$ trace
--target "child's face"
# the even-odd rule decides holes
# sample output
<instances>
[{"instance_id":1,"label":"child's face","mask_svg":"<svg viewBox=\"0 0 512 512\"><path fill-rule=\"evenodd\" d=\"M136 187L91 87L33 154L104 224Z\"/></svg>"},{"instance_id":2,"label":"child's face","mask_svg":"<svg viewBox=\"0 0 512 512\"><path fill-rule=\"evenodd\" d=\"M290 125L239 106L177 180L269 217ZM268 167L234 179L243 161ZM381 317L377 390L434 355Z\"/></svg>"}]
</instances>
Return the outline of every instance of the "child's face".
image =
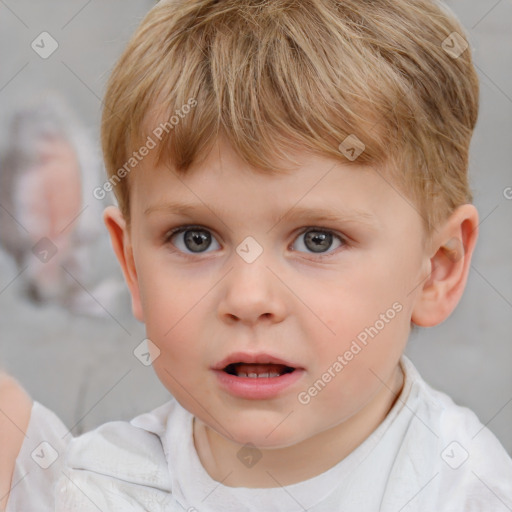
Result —
<instances>
[{"instance_id":1,"label":"child's face","mask_svg":"<svg viewBox=\"0 0 512 512\"><path fill-rule=\"evenodd\" d=\"M384 416L391 401L389 389L397 382L398 362L406 344L412 316L422 281L428 276L428 257L423 246L424 234L420 215L389 181L372 170L347 166L329 159L297 153L301 166L287 175L271 176L253 173L221 139L207 158L183 179L164 167L154 168L147 158L131 178L131 239L136 284L132 290L136 315L147 324L147 337L161 350L153 365L161 381L185 408L219 433L241 444L248 442L263 448L291 446L332 428L339 428L351 417L363 416L370 408ZM266 354L285 361L297 369L285 376L261 378L228 376L226 372L214 369L233 353ZM339 221L321 219L300 210L319 209L339 217ZM186 215L172 212L169 204L193 205ZM171 237L167 235L173 228L190 225L197 226Z\"/></svg>"}]
</instances>

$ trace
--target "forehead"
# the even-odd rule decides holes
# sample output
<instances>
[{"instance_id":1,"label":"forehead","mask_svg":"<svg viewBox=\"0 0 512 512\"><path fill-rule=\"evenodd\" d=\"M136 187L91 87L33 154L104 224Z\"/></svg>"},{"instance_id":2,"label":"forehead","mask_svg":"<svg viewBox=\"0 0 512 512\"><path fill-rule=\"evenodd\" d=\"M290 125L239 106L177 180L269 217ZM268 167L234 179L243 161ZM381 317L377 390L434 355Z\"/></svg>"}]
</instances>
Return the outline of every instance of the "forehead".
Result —
<instances>
[{"instance_id":1,"label":"forehead","mask_svg":"<svg viewBox=\"0 0 512 512\"><path fill-rule=\"evenodd\" d=\"M327 174L334 174L330 171L344 166L338 161L315 154L306 150L287 150L290 158L275 157L275 167L271 169L261 169L248 163L240 157L229 143L224 138L219 137L208 152L200 156L184 174L177 172L169 162L157 163L150 155L141 163L141 172L133 173L135 189L146 190L158 188L158 184L181 182L184 186L188 185L205 190L221 186L222 190L228 192L242 187L247 189L246 192L255 192L248 187L257 185L282 196L286 192L291 193L296 189L303 189L308 182L315 183L323 180ZM365 168L359 167L357 172L364 172Z\"/></svg>"},{"instance_id":2,"label":"forehead","mask_svg":"<svg viewBox=\"0 0 512 512\"><path fill-rule=\"evenodd\" d=\"M191 219L198 215L239 220L258 214L265 225L272 225L284 217L328 221L357 222L376 229L388 216L410 214L411 207L379 173L368 167L344 164L341 158L336 160L304 151L288 152L297 165L290 160L276 159L276 164L286 170L263 172L244 161L223 139L219 138L208 153L201 160L196 162L185 175L179 175L171 166L164 163L158 165L150 158L145 159L142 168L132 176L132 214L146 217L157 214L178 216Z\"/></svg>"}]
</instances>

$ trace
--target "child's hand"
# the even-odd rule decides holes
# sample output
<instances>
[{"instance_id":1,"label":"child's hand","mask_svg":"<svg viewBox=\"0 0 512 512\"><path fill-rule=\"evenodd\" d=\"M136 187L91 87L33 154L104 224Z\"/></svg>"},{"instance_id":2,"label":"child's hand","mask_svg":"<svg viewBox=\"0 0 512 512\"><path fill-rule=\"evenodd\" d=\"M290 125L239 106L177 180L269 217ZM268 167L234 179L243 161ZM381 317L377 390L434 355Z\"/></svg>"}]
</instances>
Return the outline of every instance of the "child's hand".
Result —
<instances>
[{"instance_id":1,"label":"child's hand","mask_svg":"<svg viewBox=\"0 0 512 512\"><path fill-rule=\"evenodd\" d=\"M0 511L5 510L11 486L11 481L16 459L22 445L29 422L32 405L32 401L28 395L15 379L0 370L0 451L1 455L0 460Z\"/></svg>"}]
</instances>

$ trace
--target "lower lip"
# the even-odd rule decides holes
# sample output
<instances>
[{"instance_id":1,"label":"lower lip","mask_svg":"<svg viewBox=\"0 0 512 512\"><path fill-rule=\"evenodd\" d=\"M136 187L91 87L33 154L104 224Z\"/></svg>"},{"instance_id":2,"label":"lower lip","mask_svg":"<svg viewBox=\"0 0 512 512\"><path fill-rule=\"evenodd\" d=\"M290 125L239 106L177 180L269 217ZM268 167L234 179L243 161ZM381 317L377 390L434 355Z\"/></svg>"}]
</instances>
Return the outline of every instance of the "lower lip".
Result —
<instances>
[{"instance_id":1,"label":"lower lip","mask_svg":"<svg viewBox=\"0 0 512 512\"><path fill-rule=\"evenodd\" d=\"M221 370L214 370L221 386L223 388L231 394L235 396L247 399L267 399L275 397L298 381L302 377L304 370L300 369L296 369L292 372L276 377L264 377L260 378L238 377Z\"/></svg>"}]
</instances>

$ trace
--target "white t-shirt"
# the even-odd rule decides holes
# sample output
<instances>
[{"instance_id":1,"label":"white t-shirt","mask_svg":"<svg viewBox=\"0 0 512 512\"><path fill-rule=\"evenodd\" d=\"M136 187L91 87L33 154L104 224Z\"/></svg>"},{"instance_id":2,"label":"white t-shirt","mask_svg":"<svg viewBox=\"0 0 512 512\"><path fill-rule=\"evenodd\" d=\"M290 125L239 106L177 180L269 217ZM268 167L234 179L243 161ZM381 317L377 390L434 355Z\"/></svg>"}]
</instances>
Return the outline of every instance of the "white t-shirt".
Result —
<instances>
[{"instance_id":1,"label":"white t-shirt","mask_svg":"<svg viewBox=\"0 0 512 512\"><path fill-rule=\"evenodd\" d=\"M39 477L31 481L32 472L13 489L7 511L104 512L214 512L296 512L306 510L313 512L374 512L422 511L435 512L512 511L512 460L496 438L469 409L455 405L448 396L433 389L424 382L411 362L404 356L401 362L405 377L404 390L383 423L352 453L326 472L300 483L271 489L234 488L225 486L211 478L201 464L194 446L192 424L193 416L174 400L129 422L110 422L69 442L64 457L49 468L46 483ZM45 423L59 421L39 404L35 404L28 433L36 438L36 430L48 435ZM18 458L17 473L23 472L30 463L29 447L24 444ZM48 491L53 486L55 504Z\"/></svg>"},{"instance_id":2,"label":"white t-shirt","mask_svg":"<svg viewBox=\"0 0 512 512\"><path fill-rule=\"evenodd\" d=\"M30 420L26 431L24 440L16 461L12 479L10 497L7 505L6 512L54 512L53 505L54 497L53 484L62 473L65 451L73 437L69 431L54 413L35 401L32 406Z\"/></svg>"}]
</instances>

